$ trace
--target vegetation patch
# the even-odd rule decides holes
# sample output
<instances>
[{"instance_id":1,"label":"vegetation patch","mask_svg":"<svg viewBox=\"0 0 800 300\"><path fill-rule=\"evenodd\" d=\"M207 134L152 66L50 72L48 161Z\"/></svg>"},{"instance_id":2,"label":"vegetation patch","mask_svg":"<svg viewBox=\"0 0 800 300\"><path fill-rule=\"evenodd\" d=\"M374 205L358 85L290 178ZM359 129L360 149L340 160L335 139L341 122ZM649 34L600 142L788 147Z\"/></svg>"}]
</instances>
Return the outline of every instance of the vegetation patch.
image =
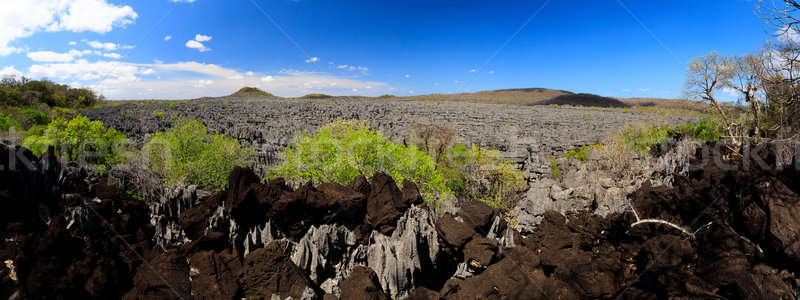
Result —
<instances>
[{"instance_id":1,"label":"vegetation patch","mask_svg":"<svg viewBox=\"0 0 800 300\"><path fill-rule=\"evenodd\" d=\"M569 151L562 156L566 158L578 160L584 162L588 160L588 155L590 150L598 149L602 146L598 144L594 144L592 145L586 145L574 148Z\"/></svg>"},{"instance_id":2,"label":"vegetation patch","mask_svg":"<svg viewBox=\"0 0 800 300\"><path fill-rule=\"evenodd\" d=\"M668 126L656 126L652 127L642 126L629 126L620 133L622 142L635 152L642 155L646 154L650 149L651 147L664 144L676 134L672 127Z\"/></svg>"},{"instance_id":3,"label":"vegetation patch","mask_svg":"<svg viewBox=\"0 0 800 300\"><path fill-rule=\"evenodd\" d=\"M63 107L80 108L89 107L98 104L103 101L103 97L95 94L92 90L83 88L73 88L63 84L58 84L48 80L33 80L23 77L19 80L14 77L7 77L0 80L0 106L32 107L41 104L45 104L51 107Z\"/></svg>"},{"instance_id":4,"label":"vegetation patch","mask_svg":"<svg viewBox=\"0 0 800 300\"><path fill-rule=\"evenodd\" d=\"M143 149L148 158L150 167L163 176L166 186L181 182L187 184L194 184L213 191L221 191L226 185L228 176L235 166L243 166L249 164L255 152L249 145L242 145L235 139L222 134L210 134L205 126L198 121L190 119L182 119L175 122L172 128L164 132L158 132Z\"/></svg>"},{"instance_id":5,"label":"vegetation patch","mask_svg":"<svg viewBox=\"0 0 800 300\"><path fill-rule=\"evenodd\" d=\"M334 182L342 184L349 184L359 175L371 177L378 172L383 172L393 177L399 186L405 180L414 181L419 187L426 201L432 201L439 197L444 197L451 193L433 159L423 151L414 146L407 146L389 141L379 133L369 128L364 122L355 120L339 120L325 125L314 134L300 133L292 144L287 147L281 155L283 162L269 173L269 177L283 177L290 180L303 181L311 181L315 183Z\"/></svg>"},{"instance_id":6,"label":"vegetation patch","mask_svg":"<svg viewBox=\"0 0 800 300\"><path fill-rule=\"evenodd\" d=\"M54 147L55 152L62 161L73 161L86 162L100 166L107 169L125 161L124 146L127 142L127 138L115 129L111 128L106 129L103 123L99 121L90 121L86 116L79 116L68 121L62 118L55 119L46 126L34 126L28 132L28 137L24 139L23 146L29 149L37 156L41 156L50 146Z\"/></svg>"},{"instance_id":7,"label":"vegetation patch","mask_svg":"<svg viewBox=\"0 0 800 300\"><path fill-rule=\"evenodd\" d=\"M720 131L723 126L720 120L707 118L700 121L694 124L689 121L686 125L678 126L676 131L687 135L705 142L718 141L721 135Z\"/></svg>"},{"instance_id":8,"label":"vegetation patch","mask_svg":"<svg viewBox=\"0 0 800 300\"><path fill-rule=\"evenodd\" d=\"M0 113L0 131L7 131L11 128L15 128L18 127L16 120L14 120L10 114Z\"/></svg>"}]
</instances>

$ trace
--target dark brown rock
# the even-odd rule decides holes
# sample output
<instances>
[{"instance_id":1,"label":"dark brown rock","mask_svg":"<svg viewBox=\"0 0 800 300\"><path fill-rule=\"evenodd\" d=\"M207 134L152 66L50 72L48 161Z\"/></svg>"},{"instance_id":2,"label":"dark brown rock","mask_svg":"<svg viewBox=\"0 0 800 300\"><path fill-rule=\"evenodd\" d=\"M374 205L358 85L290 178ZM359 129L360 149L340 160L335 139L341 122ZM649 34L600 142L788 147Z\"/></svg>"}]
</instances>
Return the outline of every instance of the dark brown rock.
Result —
<instances>
[{"instance_id":1,"label":"dark brown rock","mask_svg":"<svg viewBox=\"0 0 800 300\"><path fill-rule=\"evenodd\" d=\"M461 249L475 234L474 230L468 225L455 219L452 215L447 214L438 219L436 225L436 229L439 235L446 244L456 248L457 249Z\"/></svg>"},{"instance_id":2,"label":"dark brown rock","mask_svg":"<svg viewBox=\"0 0 800 300\"><path fill-rule=\"evenodd\" d=\"M248 298L260 299L269 298L273 295L279 295L282 299L288 297L299 300L304 293L310 293L314 295L322 295L320 290L299 267L292 263L287 253L288 244L284 241L273 241L264 247L257 249L246 256L242 267L238 273L237 278L242 288L244 296Z\"/></svg>"},{"instance_id":3,"label":"dark brown rock","mask_svg":"<svg viewBox=\"0 0 800 300\"><path fill-rule=\"evenodd\" d=\"M362 266L355 266L348 277L340 283L341 299L345 300L368 299L389 299L382 289L376 273L370 268Z\"/></svg>"},{"instance_id":4,"label":"dark brown rock","mask_svg":"<svg viewBox=\"0 0 800 300\"><path fill-rule=\"evenodd\" d=\"M410 203L406 203L402 193L398 188L394 180L389 176L383 173L377 173L372 179L369 195L367 199L366 224L374 228L384 234L389 234L394 230L396 221L409 206L410 208Z\"/></svg>"}]
</instances>

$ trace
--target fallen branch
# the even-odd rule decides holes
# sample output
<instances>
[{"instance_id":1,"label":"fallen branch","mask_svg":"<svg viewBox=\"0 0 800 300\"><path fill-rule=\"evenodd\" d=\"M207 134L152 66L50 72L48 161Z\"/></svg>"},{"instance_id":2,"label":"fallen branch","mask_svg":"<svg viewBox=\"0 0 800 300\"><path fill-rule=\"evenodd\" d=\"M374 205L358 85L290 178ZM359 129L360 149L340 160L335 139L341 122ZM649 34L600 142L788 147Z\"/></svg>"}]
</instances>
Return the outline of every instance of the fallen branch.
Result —
<instances>
[{"instance_id":1,"label":"fallen branch","mask_svg":"<svg viewBox=\"0 0 800 300\"><path fill-rule=\"evenodd\" d=\"M630 225L630 228L633 228L638 225L645 224L661 224L678 230L693 240L695 239L695 235L699 232L712 224L712 221L706 224L694 231L690 231L683 227L667 221L659 219L641 219L633 206L630 203L629 205L637 221Z\"/></svg>"}]
</instances>

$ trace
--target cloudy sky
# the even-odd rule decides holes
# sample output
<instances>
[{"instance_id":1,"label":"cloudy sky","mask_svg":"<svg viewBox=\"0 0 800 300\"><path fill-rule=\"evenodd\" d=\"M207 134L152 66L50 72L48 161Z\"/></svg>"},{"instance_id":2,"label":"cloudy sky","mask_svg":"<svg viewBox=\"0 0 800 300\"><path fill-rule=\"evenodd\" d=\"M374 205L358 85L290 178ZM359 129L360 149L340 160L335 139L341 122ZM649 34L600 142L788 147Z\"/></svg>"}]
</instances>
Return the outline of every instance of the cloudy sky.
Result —
<instances>
[{"instance_id":1,"label":"cloudy sky","mask_svg":"<svg viewBox=\"0 0 800 300\"><path fill-rule=\"evenodd\" d=\"M296 96L312 93L359 95L449 93L507 88L542 87L613 96L676 97L681 93L687 61L715 49L726 54L744 54L755 50L768 39L767 28L754 14L756 1L641 1L637 0L429 1L272 0L215 1L211 0L0 0L0 76L17 75L93 88L111 99L181 99L228 94L243 86L256 86L280 96Z\"/></svg>"}]
</instances>

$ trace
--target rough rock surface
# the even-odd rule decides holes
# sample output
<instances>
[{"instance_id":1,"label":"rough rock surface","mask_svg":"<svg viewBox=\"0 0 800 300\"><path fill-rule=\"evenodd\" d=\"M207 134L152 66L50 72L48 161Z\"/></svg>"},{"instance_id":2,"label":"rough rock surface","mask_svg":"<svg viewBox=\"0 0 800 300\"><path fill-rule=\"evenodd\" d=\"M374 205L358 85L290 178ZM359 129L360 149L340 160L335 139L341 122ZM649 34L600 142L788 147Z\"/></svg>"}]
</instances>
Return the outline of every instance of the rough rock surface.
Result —
<instances>
[{"instance_id":1,"label":"rough rock surface","mask_svg":"<svg viewBox=\"0 0 800 300\"><path fill-rule=\"evenodd\" d=\"M449 102L396 101L390 100L363 101L344 97L336 97L323 100L293 100L278 98L238 97L196 99L183 103L156 102L146 105L131 103L86 111L87 117L117 129L130 138L141 141L147 135L168 128L173 117L188 117L196 119L207 125L211 131L225 133L255 146L262 151L256 169L259 174L276 163L280 152L299 131L311 132L335 119L358 119L366 121L371 127L379 130L393 140L402 141L409 136L410 129L417 124L435 124L455 129L459 139L468 144L490 145L500 150L506 157L521 163L546 166L546 158L566 152L575 146L593 144L629 122L653 120L653 116L622 112L615 110L602 111L589 109L538 106L535 112L528 106ZM668 117L657 122L683 124L696 117ZM169 112L157 116L154 111Z\"/></svg>"},{"instance_id":2,"label":"rough rock surface","mask_svg":"<svg viewBox=\"0 0 800 300\"><path fill-rule=\"evenodd\" d=\"M228 190L194 201L190 209L175 209L176 215L168 215L189 240L181 245L159 245L155 227L151 223L153 209L139 200L133 199L105 178L97 178L77 168L59 166L51 155L35 161L26 150L0 146L0 157L13 157L18 166L29 160L35 168L12 169L7 161L0 161L0 226L0 255L6 266L0 272L0 295L16 295L22 299L63 298L98 299L257 298L328 299L332 298L487 299L635 299L682 298L738 299L795 299L800 285L799 219L800 201L800 171L794 168L775 168L776 164L791 165L771 147L754 152L770 169L751 168L723 169L709 160L683 174L672 173L670 184L644 183L631 193L632 205L641 218L660 218L696 232L688 236L673 228L657 224L630 225L638 218L630 211L599 214L584 212L565 215L553 210L542 213L540 222L524 236L504 222L504 216L484 204L468 203L441 213L419 203L411 185L400 190L390 178L361 179L351 186L303 186L291 190L282 180L260 183L251 170L238 168L230 174ZM394 220L373 223L368 216L371 202L391 204L372 220ZM336 218L336 211L361 219ZM161 206L160 214L171 214L169 206Z\"/></svg>"}]
</instances>

